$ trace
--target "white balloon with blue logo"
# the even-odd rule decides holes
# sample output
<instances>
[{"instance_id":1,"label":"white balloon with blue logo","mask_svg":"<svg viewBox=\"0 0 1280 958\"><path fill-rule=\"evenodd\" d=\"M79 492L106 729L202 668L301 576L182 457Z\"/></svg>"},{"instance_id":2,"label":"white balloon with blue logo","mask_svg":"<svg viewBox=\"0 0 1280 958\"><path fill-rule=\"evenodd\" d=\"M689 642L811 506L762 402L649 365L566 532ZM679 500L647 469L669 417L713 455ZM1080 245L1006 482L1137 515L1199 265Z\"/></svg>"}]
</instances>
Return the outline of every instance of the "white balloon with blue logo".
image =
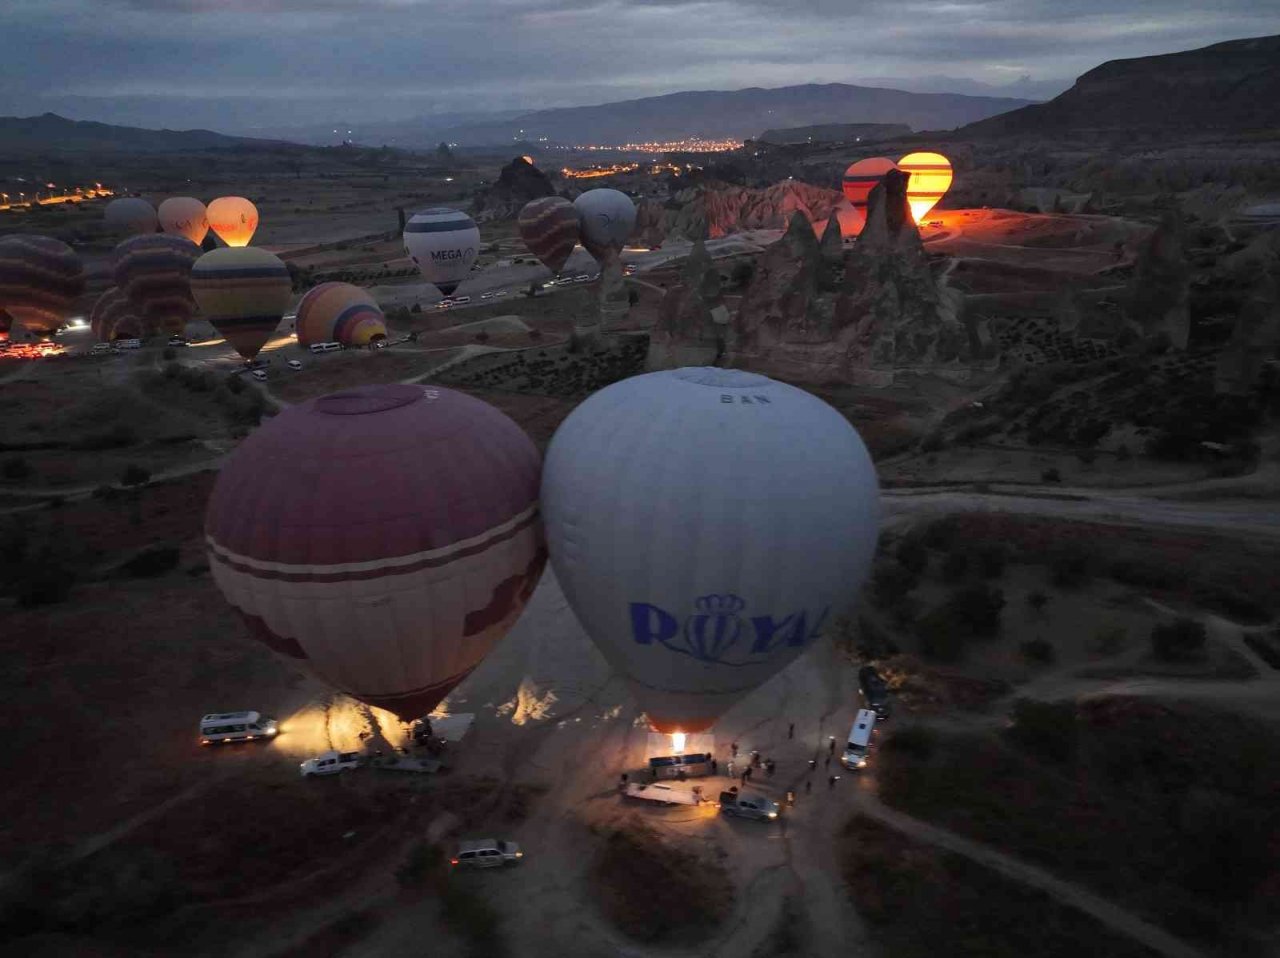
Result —
<instances>
[{"instance_id":1,"label":"white balloon with blue logo","mask_svg":"<svg viewBox=\"0 0 1280 958\"><path fill-rule=\"evenodd\" d=\"M706 731L727 710L793 661L852 609L872 562L879 529L879 494L875 470L860 436L840 413L808 392L747 371L699 367L655 372L623 380L592 395L567 418L555 434L546 455L541 496L551 562L572 609L613 668L628 679L636 699L658 732Z\"/></svg>"},{"instance_id":2,"label":"white balloon with blue logo","mask_svg":"<svg viewBox=\"0 0 1280 958\"><path fill-rule=\"evenodd\" d=\"M460 211L447 208L432 208L414 214L406 224L403 236L406 255L410 257L427 281L437 286L444 295L449 296L467 276L476 261L480 245L480 234L477 226L470 216Z\"/></svg>"}]
</instances>

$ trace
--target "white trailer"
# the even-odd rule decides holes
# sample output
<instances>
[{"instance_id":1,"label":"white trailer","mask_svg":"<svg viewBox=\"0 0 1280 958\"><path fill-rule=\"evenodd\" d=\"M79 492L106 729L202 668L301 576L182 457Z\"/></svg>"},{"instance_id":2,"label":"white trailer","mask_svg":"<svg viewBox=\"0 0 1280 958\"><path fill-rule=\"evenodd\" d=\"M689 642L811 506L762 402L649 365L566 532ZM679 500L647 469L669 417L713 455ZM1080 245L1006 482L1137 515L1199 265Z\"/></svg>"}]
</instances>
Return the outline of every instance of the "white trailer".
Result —
<instances>
[{"instance_id":1,"label":"white trailer","mask_svg":"<svg viewBox=\"0 0 1280 958\"><path fill-rule=\"evenodd\" d=\"M696 806L708 801L701 795L701 790L679 788L663 784L650 783L648 784L632 783L625 786L623 793L624 797L666 805L687 805Z\"/></svg>"}]
</instances>

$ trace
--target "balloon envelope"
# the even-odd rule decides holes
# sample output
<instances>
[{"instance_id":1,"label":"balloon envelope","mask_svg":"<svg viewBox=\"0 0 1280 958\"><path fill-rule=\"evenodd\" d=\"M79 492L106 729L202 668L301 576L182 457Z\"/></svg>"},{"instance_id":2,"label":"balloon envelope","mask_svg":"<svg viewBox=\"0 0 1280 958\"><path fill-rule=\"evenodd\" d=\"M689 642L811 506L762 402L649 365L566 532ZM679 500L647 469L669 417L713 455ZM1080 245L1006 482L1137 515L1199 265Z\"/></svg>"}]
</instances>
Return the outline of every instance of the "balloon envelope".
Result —
<instances>
[{"instance_id":1,"label":"balloon envelope","mask_svg":"<svg viewBox=\"0 0 1280 958\"><path fill-rule=\"evenodd\" d=\"M236 196L215 198L207 207L207 219L210 229L229 247L247 247L258 226L259 218L256 206L247 198Z\"/></svg>"},{"instance_id":2,"label":"balloon envelope","mask_svg":"<svg viewBox=\"0 0 1280 958\"><path fill-rule=\"evenodd\" d=\"M911 175L907 187L907 196L913 219L918 223L927 215L949 190L953 180L953 171L950 161L940 153L920 152L904 156L898 163L899 169Z\"/></svg>"},{"instance_id":3,"label":"balloon envelope","mask_svg":"<svg viewBox=\"0 0 1280 958\"><path fill-rule=\"evenodd\" d=\"M884 175L898 166L893 161L884 157L874 157L858 161L848 167L843 176L842 187L845 196L862 222L855 232L860 234L862 226L865 222L866 209L869 195L872 189L881 182Z\"/></svg>"},{"instance_id":4,"label":"balloon envelope","mask_svg":"<svg viewBox=\"0 0 1280 958\"><path fill-rule=\"evenodd\" d=\"M617 190L602 188L585 191L573 202L580 219L581 240L585 248L601 263L609 251L618 252L624 246L635 225L637 213L634 202L625 194Z\"/></svg>"},{"instance_id":5,"label":"balloon envelope","mask_svg":"<svg viewBox=\"0 0 1280 958\"><path fill-rule=\"evenodd\" d=\"M467 214L449 208L433 208L414 214L406 225L403 236L406 253L418 267L426 280L437 286L444 295L450 295L467 276L478 255L480 240L479 228Z\"/></svg>"},{"instance_id":6,"label":"balloon envelope","mask_svg":"<svg viewBox=\"0 0 1280 958\"><path fill-rule=\"evenodd\" d=\"M614 668L629 680L637 701L658 730L692 732L706 729L735 702L785 667L852 605L872 561L878 533L878 488L875 470L859 436L840 413L807 392L749 372L715 368L688 368L638 375L597 392L574 410L555 434L545 460L542 499L553 569L580 622Z\"/></svg>"},{"instance_id":7,"label":"balloon envelope","mask_svg":"<svg viewBox=\"0 0 1280 958\"><path fill-rule=\"evenodd\" d=\"M516 423L484 402L451 390L399 384L356 388L292 406L250 435L224 464L210 498L205 527L213 575L225 597L241 613L253 636L341 691L408 720L428 713L476 666L516 620L541 575L545 554L537 501L541 457Z\"/></svg>"},{"instance_id":8,"label":"balloon envelope","mask_svg":"<svg viewBox=\"0 0 1280 958\"><path fill-rule=\"evenodd\" d=\"M335 341L347 346L363 346L387 336L384 314L372 296L364 289L347 283L327 282L312 288L298 304L295 326L297 342L302 345Z\"/></svg>"},{"instance_id":9,"label":"balloon envelope","mask_svg":"<svg viewBox=\"0 0 1280 958\"><path fill-rule=\"evenodd\" d=\"M527 248L546 266L554 273L559 273L563 268L579 239L580 228L578 214L572 202L562 197L550 196L532 200L521 209L518 219L519 232Z\"/></svg>"},{"instance_id":10,"label":"balloon envelope","mask_svg":"<svg viewBox=\"0 0 1280 958\"><path fill-rule=\"evenodd\" d=\"M104 219L109 229L118 234L129 235L150 234L156 231L158 220L155 208L146 200L139 197L120 197L109 202L104 211Z\"/></svg>"},{"instance_id":11,"label":"balloon envelope","mask_svg":"<svg viewBox=\"0 0 1280 958\"><path fill-rule=\"evenodd\" d=\"M152 234L132 237L121 242L115 249L114 278L117 286L129 300L149 334L159 329L169 333L180 333L194 314L195 304L191 289L191 277L194 264L202 255L200 248L192 241L181 236L162 234Z\"/></svg>"},{"instance_id":12,"label":"balloon envelope","mask_svg":"<svg viewBox=\"0 0 1280 958\"><path fill-rule=\"evenodd\" d=\"M158 217L161 228L166 233L175 234L184 237L197 245L202 243L209 230L206 205L197 199L189 197L170 197L162 202L158 209Z\"/></svg>"},{"instance_id":13,"label":"balloon envelope","mask_svg":"<svg viewBox=\"0 0 1280 958\"><path fill-rule=\"evenodd\" d=\"M244 359L252 360L266 343L278 326L292 298L292 282L286 265L272 253L256 248L223 248L205 253L195 262L191 276L191 291L204 316Z\"/></svg>"},{"instance_id":14,"label":"balloon envelope","mask_svg":"<svg viewBox=\"0 0 1280 958\"><path fill-rule=\"evenodd\" d=\"M131 327L140 329L141 323L136 316L128 299L121 290L113 286L104 291L93 304L90 315L90 328L95 338L100 342L111 342L116 336L116 331L121 319L127 316L132 317Z\"/></svg>"},{"instance_id":15,"label":"balloon envelope","mask_svg":"<svg viewBox=\"0 0 1280 958\"><path fill-rule=\"evenodd\" d=\"M86 281L83 265L78 255L66 244L51 237L19 234L0 239L0 306L25 327L37 334L48 334L61 326L67 312L84 290Z\"/></svg>"}]
</instances>

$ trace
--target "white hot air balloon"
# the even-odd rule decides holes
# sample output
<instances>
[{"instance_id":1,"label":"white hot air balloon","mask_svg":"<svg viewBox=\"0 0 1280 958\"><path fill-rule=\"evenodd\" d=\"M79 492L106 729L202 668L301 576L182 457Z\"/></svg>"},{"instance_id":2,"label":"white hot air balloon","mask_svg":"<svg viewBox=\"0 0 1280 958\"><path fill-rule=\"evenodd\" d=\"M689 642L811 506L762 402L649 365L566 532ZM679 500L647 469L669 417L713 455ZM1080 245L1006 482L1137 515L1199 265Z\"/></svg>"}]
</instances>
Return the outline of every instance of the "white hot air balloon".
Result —
<instances>
[{"instance_id":1,"label":"white hot air balloon","mask_svg":"<svg viewBox=\"0 0 1280 958\"><path fill-rule=\"evenodd\" d=\"M872 563L880 521L876 470L859 436L839 412L807 392L743 370L684 368L632 377L599 391L575 409L555 433L546 457L541 496L553 569L582 625L615 669L629 680L636 699L658 731L690 733L709 728L728 708L790 663L852 606Z\"/></svg>"},{"instance_id":2,"label":"white hot air balloon","mask_svg":"<svg viewBox=\"0 0 1280 958\"><path fill-rule=\"evenodd\" d=\"M480 244L480 233L474 221L465 213L447 208L432 208L413 215L406 225L403 236L406 252L417 266L427 281L437 286L444 295L450 295L467 276L476 260Z\"/></svg>"},{"instance_id":3,"label":"white hot air balloon","mask_svg":"<svg viewBox=\"0 0 1280 958\"><path fill-rule=\"evenodd\" d=\"M608 253L620 251L634 228L637 214L634 202L625 194L617 190L601 188L584 192L573 203L579 215L582 245L601 263Z\"/></svg>"},{"instance_id":4,"label":"white hot air balloon","mask_svg":"<svg viewBox=\"0 0 1280 958\"><path fill-rule=\"evenodd\" d=\"M191 197L171 197L164 200L157 209L160 226L164 232L183 236L197 245L201 244L209 231L206 205L199 200Z\"/></svg>"},{"instance_id":5,"label":"white hot air balloon","mask_svg":"<svg viewBox=\"0 0 1280 958\"><path fill-rule=\"evenodd\" d=\"M120 197L110 201L104 211L104 219L109 230L117 234L127 236L155 233L158 222L156 210L151 203L140 197Z\"/></svg>"}]
</instances>

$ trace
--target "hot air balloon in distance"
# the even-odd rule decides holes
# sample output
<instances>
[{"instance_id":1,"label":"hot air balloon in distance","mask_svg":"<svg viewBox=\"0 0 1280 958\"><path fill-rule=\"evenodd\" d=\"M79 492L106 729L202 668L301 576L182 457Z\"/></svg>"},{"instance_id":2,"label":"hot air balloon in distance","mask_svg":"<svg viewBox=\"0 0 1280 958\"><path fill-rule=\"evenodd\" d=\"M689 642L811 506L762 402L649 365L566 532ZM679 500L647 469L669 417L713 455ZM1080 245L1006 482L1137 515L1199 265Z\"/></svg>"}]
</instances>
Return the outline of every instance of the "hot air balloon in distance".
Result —
<instances>
[{"instance_id":1,"label":"hot air balloon in distance","mask_svg":"<svg viewBox=\"0 0 1280 958\"><path fill-rule=\"evenodd\" d=\"M128 298L121 290L113 286L104 291L93 304L90 314L90 328L95 339L100 342L110 342L117 338L136 338L141 336L142 324L141 320L136 314ZM128 336L123 335L130 330L134 331Z\"/></svg>"},{"instance_id":2,"label":"hot air balloon in distance","mask_svg":"<svg viewBox=\"0 0 1280 958\"><path fill-rule=\"evenodd\" d=\"M66 244L51 237L20 234L0 239L0 305L11 317L34 334L49 335L61 326L69 309L84 291L86 282L84 268L79 256Z\"/></svg>"},{"instance_id":3,"label":"hot air balloon in distance","mask_svg":"<svg viewBox=\"0 0 1280 958\"><path fill-rule=\"evenodd\" d=\"M252 361L277 328L292 298L292 282L286 265L276 256L264 250L248 247L219 249L205 253L195 262L191 276L191 291L203 315L246 361Z\"/></svg>"},{"instance_id":4,"label":"hot air balloon in distance","mask_svg":"<svg viewBox=\"0 0 1280 958\"><path fill-rule=\"evenodd\" d=\"M532 200L521 209L518 218L518 227L520 235L526 246L548 269L557 274L561 272L579 239L579 217L573 203L560 196L549 196Z\"/></svg>"},{"instance_id":5,"label":"hot air balloon in distance","mask_svg":"<svg viewBox=\"0 0 1280 958\"><path fill-rule=\"evenodd\" d=\"M191 197L171 197L164 200L158 208L158 219L162 230L166 233L182 236L199 246L204 240L209 230L206 205L199 200Z\"/></svg>"},{"instance_id":6,"label":"hot air balloon in distance","mask_svg":"<svg viewBox=\"0 0 1280 958\"><path fill-rule=\"evenodd\" d=\"M10 334L14 321L11 315L3 309L0 309L0 342L8 342L10 338Z\"/></svg>"},{"instance_id":7,"label":"hot air balloon in distance","mask_svg":"<svg viewBox=\"0 0 1280 958\"><path fill-rule=\"evenodd\" d=\"M696 367L650 373L620 381L588 397L559 427L546 454L542 500L552 567L578 620L615 670L628 679L638 703L658 732L689 733L708 729L727 709L789 664L850 609L869 570L877 542L879 508L876 472L859 435L840 413L808 392L747 371Z\"/></svg>"},{"instance_id":8,"label":"hot air balloon in distance","mask_svg":"<svg viewBox=\"0 0 1280 958\"><path fill-rule=\"evenodd\" d=\"M132 237L121 242L115 249L114 279L117 287L129 300L150 336L158 330L179 335L194 314L195 304L191 289L192 268L203 252L193 241L181 236L165 234L153 234Z\"/></svg>"},{"instance_id":9,"label":"hot air balloon in distance","mask_svg":"<svg viewBox=\"0 0 1280 958\"><path fill-rule=\"evenodd\" d=\"M406 224L403 236L406 253L417 266L426 280L434 285L446 296L450 295L467 276L478 255L480 243L480 233L473 219L463 212L447 208L432 208L414 214Z\"/></svg>"},{"instance_id":10,"label":"hot air balloon in distance","mask_svg":"<svg viewBox=\"0 0 1280 958\"><path fill-rule=\"evenodd\" d=\"M943 155L931 152L917 152L903 157L898 164L899 169L911 175L907 187L907 196L913 219L918 225L944 196L953 182L953 173L950 161Z\"/></svg>"},{"instance_id":11,"label":"hot air balloon in distance","mask_svg":"<svg viewBox=\"0 0 1280 958\"><path fill-rule=\"evenodd\" d=\"M338 342L345 346L365 346L377 340L386 338L387 333L384 314L372 296L364 289L347 283L327 282L313 287L298 303L295 326L297 343L305 346L325 342Z\"/></svg>"},{"instance_id":12,"label":"hot air balloon in distance","mask_svg":"<svg viewBox=\"0 0 1280 958\"><path fill-rule=\"evenodd\" d=\"M859 224L854 234L860 233L865 221L868 198L872 189L881 182L884 175L898 166L893 161L884 157L872 157L855 162L846 169L842 181L842 191L859 218ZM852 235L846 231L845 236Z\"/></svg>"},{"instance_id":13,"label":"hot air balloon in distance","mask_svg":"<svg viewBox=\"0 0 1280 958\"><path fill-rule=\"evenodd\" d=\"M546 554L538 507L540 456L518 424L482 401L448 389L394 384L354 388L290 407L250 435L226 461L215 484L206 513L206 538L214 580L259 640L340 691L409 720L427 714L478 665L515 622L540 578Z\"/></svg>"},{"instance_id":14,"label":"hot air balloon in distance","mask_svg":"<svg viewBox=\"0 0 1280 958\"><path fill-rule=\"evenodd\" d=\"M237 196L215 198L207 207L206 215L210 229L229 247L238 248L248 246L257 228L259 220L258 209L249 199Z\"/></svg>"},{"instance_id":15,"label":"hot air balloon in distance","mask_svg":"<svg viewBox=\"0 0 1280 958\"><path fill-rule=\"evenodd\" d=\"M139 197L120 197L109 202L104 211L104 220L109 229L118 235L135 235L156 233L158 219L156 211L150 202Z\"/></svg>"},{"instance_id":16,"label":"hot air balloon in distance","mask_svg":"<svg viewBox=\"0 0 1280 958\"><path fill-rule=\"evenodd\" d=\"M637 214L635 204L626 194L614 189L600 188L584 192L573 202L579 216L582 244L601 265L607 256L618 253L625 244L635 226Z\"/></svg>"}]
</instances>

